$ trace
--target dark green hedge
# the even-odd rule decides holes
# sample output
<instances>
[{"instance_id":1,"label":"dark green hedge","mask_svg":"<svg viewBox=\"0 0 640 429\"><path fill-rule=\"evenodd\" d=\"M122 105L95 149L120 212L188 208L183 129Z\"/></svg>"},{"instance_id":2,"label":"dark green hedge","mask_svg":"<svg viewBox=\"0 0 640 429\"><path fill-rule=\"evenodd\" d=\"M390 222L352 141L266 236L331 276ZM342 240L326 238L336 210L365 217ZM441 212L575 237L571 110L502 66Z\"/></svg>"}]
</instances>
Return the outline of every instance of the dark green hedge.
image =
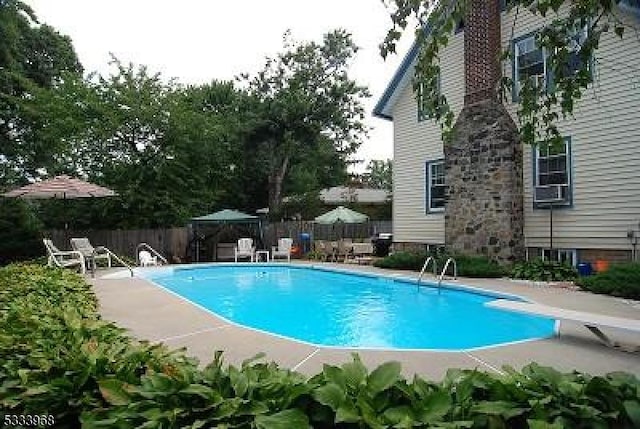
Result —
<instances>
[{"instance_id":1,"label":"dark green hedge","mask_svg":"<svg viewBox=\"0 0 640 429\"><path fill-rule=\"evenodd\" d=\"M45 250L41 240L41 226L32 211L26 203L20 199L0 197L0 266L13 262L28 260L45 254Z\"/></svg>"},{"instance_id":2,"label":"dark green hedge","mask_svg":"<svg viewBox=\"0 0 640 429\"><path fill-rule=\"evenodd\" d=\"M592 276L579 278L575 283L583 288L595 293L612 295L615 296L640 300L640 263L629 263L627 264L613 265L606 271Z\"/></svg>"},{"instance_id":3,"label":"dark green hedge","mask_svg":"<svg viewBox=\"0 0 640 429\"><path fill-rule=\"evenodd\" d=\"M374 265L380 268L420 271L427 257L431 256L435 257L438 275L443 268L449 255L442 253L436 253L430 254L424 253L394 252L394 253L382 259L375 261ZM486 278L491 278L502 277L505 273L504 269L497 263L481 256L453 255L457 263L458 275L463 277ZM432 266L429 264L429 272L432 272Z\"/></svg>"},{"instance_id":4,"label":"dark green hedge","mask_svg":"<svg viewBox=\"0 0 640 429\"><path fill-rule=\"evenodd\" d=\"M70 272L36 266L14 265L0 270L0 417L11 415L54 415L57 427L172 428L224 427L229 428L301 428L430 427L463 428L640 428L640 382L632 375L616 372L600 378L578 373L562 374L552 369L532 364L518 372L510 369L501 377L471 370L450 370L443 381L434 383L418 377L408 380L400 375L400 365L395 362L386 363L369 372L355 354L353 361L338 367L326 365L321 373L309 379L297 373L279 368L274 363L246 362L239 368L225 365L219 352L205 369L198 368L196 361L162 347L133 341L114 325L101 320L96 312L96 299L84 281Z\"/></svg>"}]
</instances>

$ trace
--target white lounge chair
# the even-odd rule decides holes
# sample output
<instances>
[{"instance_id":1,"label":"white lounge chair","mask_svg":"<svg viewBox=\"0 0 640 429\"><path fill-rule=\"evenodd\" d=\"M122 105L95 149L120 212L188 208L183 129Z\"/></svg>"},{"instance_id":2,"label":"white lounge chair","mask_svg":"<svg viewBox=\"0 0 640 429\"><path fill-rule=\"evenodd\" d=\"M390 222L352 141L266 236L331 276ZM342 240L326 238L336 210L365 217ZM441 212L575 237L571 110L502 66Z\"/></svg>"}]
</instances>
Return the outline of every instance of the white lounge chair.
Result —
<instances>
[{"instance_id":1,"label":"white lounge chair","mask_svg":"<svg viewBox=\"0 0 640 429\"><path fill-rule=\"evenodd\" d=\"M70 240L72 249L78 251L82 253L86 261L91 263L95 269L96 265L96 260L106 260L108 267L111 267L111 256L107 250L103 247L94 248L87 237L83 238L73 238Z\"/></svg>"},{"instance_id":2,"label":"white lounge chair","mask_svg":"<svg viewBox=\"0 0 640 429\"><path fill-rule=\"evenodd\" d=\"M82 274L86 273L85 259L82 253L78 251L62 251L57 248L50 239L43 239L43 242L48 254L48 266L57 266L62 268L66 268L78 266Z\"/></svg>"},{"instance_id":3,"label":"white lounge chair","mask_svg":"<svg viewBox=\"0 0 640 429\"><path fill-rule=\"evenodd\" d=\"M144 267L147 266L157 266L158 264L158 260L157 256L152 256L151 253L145 250L143 250L139 252L139 260L140 266Z\"/></svg>"},{"instance_id":4,"label":"white lounge chair","mask_svg":"<svg viewBox=\"0 0 640 429\"><path fill-rule=\"evenodd\" d=\"M581 323L605 344L609 346L616 346L617 344L609 339L599 328L602 327L619 329L636 333L640 333L640 319L630 319L585 312L570 310L538 304L500 299L486 303L487 307L497 308L510 311L552 318L561 321L563 320Z\"/></svg>"},{"instance_id":5,"label":"white lounge chair","mask_svg":"<svg viewBox=\"0 0 640 429\"><path fill-rule=\"evenodd\" d=\"M237 263L239 257L249 257L251 262L254 262L255 248L253 245L253 239L249 238L240 238L237 243L237 245L234 250L234 259Z\"/></svg>"},{"instance_id":6,"label":"white lounge chair","mask_svg":"<svg viewBox=\"0 0 640 429\"><path fill-rule=\"evenodd\" d=\"M293 242L292 238L280 238L278 241L278 245L272 247L272 252L271 256L272 260L274 260L279 257L286 258L288 262L290 262L291 250Z\"/></svg>"}]
</instances>

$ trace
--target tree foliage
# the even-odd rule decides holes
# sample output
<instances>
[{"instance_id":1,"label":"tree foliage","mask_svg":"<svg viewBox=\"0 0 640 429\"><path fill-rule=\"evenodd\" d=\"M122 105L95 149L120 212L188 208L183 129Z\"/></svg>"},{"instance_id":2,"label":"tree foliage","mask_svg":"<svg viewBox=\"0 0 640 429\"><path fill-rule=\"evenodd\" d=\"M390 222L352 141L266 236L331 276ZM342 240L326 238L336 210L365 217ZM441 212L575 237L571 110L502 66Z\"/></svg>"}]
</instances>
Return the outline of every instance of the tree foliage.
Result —
<instances>
[{"instance_id":1,"label":"tree foliage","mask_svg":"<svg viewBox=\"0 0 640 429\"><path fill-rule=\"evenodd\" d=\"M358 50L348 33L342 29L324 35L322 43L310 42L295 45L285 34L285 51L274 58L268 58L262 71L253 76L244 75L243 79L250 94L259 101L259 108L253 120L245 150L255 154L267 179L270 213L279 213L282 200L283 184L295 163L307 164L317 162L319 157L328 157L346 166L347 158L357 150L365 133L363 99L369 95L367 90L351 79L348 74L349 62ZM323 172L316 169L313 179L318 184L323 181ZM308 176L314 170L306 170Z\"/></svg>"},{"instance_id":2,"label":"tree foliage","mask_svg":"<svg viewBox=\"0 0 640 429\"><path fill-rule=\"evenodd\" d=\"M587 87L594 80L588 67L603 34L611 30L622 39L626 25L618 15L617 6L621 0L572 0L566 2L562 0L509 0L506 7L517 12L527 10L537 15L549 18L549 24L536 34L536 43L545 49L553 85L537 86L527 79L519 92L517 115L523 142L529 144L554 144L563 140L557 125L558 120L572 115L576 101L580 99ZM387 0L386 3L390 10L392 25L380 47L383 58L395 51L396 43L404 31L414 23L416 39L420 49L414 80L414 91L419 92L422 105L442 127L444 140L448 141L455 118L444 95L439 92L437 81L440 71L439 58L457 24L464 16L468 1L450 0L441 1L425 0ZM503 76L500 89L503 96L514 88L513 77ZM512 54L508 49L503 52L502 58L505 62L511 59ZM577 68L574 62L572 52L578 52L580 60ZM576 36L585 28L587 37L581 38Z\"/></svg>"},{"instance_id":3,"label":"tree foliage","mask_svg":"<svg viewBox=\"0 0 640 429\"><path fill-rule=\"evenodd\" d=\"M215 82L205 85L184 87L171 81L166 82L157 74L151 74L146 68L122 64L114 59L115 72L106 77L93 75L86 78L69 79L54 88L38 92L37 96L24 103L42 126L31 137L31 141L53 149L53 167L47 170L48 175L67 173L80 176L115 189L120 196L106 200L73 203L77 210L72 213L78 227L98 224L104 227L152 227L182 224L192 216L205 213L218 204L234 204L238 191L234 179L242 172L229 168L242 158L241 128L243 123L242 104L247 97L229 82ZM63 215L57 202L45 202L52 220Z\"/></svg>"},{"instance_id":4,"label":"tree foliage","mask_svg":"<svg viewBox=\"0 0 640 429\"><path fill-rule=\"evenodd\" d=\"M133 228L184 225L191 217L230 207L251 212L270 204L269 196L279 205L282 193L305 193L345 182L348 158L360 145L364 114L361 100L368 92L347 77L349 61L357 50L346 31L337 31L326 35L321 43L292 43L288 38L282 54L267 60L264 70L253 77L244 76L239 83L213 81L202 85L183 85L150 71L146 67L124 64L113 58L111 73L83 75L69 39L37 21L29 8L16 0L0 2L0 34L13 37L0 40L2 89L0 129L3 133L0 154L0 185L3 189L60 174L76 176L114 189L119 196L107 199L80 201L43 200L29 205L39 213L47 228L62 228L68 222L72 228Z\"/></svg>"},{"instance_id":5,"label":"tree foliage","mask_svg":"<svg viewBox=\"0 0 640 429\"><path fill-rule=\"evenodd\" d=\"M46 163L50 152L41 146L29 144L28 137L31 132L42 124L32 122L21 105L21 101L34 97L34 92L42 88L51 88L62 82L66 75L80 75L82 69L69 38L60 34L48 25L39 25L33 11L24 3L14 0L5 0L0 2L0 173L6 180L5 184L18 183L37 175L36 169Z\"/></svg>"},{"instance_id":6,"label":"tree foliage","mask_svg":"<svg viewBox=\"0 0 640 429\"><path fill-rule=\"evenodd\" d=\"M369 187L377 189L384 189L392 192L392 160L388 159L386 160L371 160L368 164L365 172L363 175L363 183Z\"/></svg>"}]
</instances>

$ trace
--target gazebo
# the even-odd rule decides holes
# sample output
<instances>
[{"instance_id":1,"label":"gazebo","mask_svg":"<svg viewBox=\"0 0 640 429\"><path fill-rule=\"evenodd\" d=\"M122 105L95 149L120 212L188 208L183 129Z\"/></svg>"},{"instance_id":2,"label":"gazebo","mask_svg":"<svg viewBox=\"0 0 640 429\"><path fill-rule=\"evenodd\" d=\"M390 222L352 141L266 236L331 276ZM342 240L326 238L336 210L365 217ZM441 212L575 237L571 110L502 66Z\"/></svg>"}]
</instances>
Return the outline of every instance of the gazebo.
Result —
<instances>
[{"instance_id":1,"label":"gazebo","mask_svg":"<svg viewBox=\"0 0 640 429\"><path fill-rule=\"evenodd\" d=\"M238 238L245 237L253 238L258 248L264 244L264 237L261 219L257 216L230 209L225 209L220 211L202 216L192 218L190 223L192 235L189 241L195 245L194 254L194 261L199 262L205 254L206 259L217 260L233 260L233 248L236 244Z\"/></svg>"}]
</instances>

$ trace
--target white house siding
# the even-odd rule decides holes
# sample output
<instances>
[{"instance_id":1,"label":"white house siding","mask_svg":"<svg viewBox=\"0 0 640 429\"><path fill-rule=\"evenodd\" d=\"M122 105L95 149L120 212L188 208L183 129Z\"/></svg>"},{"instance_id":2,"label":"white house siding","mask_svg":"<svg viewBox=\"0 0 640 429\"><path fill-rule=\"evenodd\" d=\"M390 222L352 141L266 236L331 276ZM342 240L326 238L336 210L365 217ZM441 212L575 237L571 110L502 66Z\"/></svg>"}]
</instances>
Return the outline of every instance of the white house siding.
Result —
<instances>
[{"instance_id":1,"label":"white house siding","mask_svg":"<svg viewBox=\"0 0 640 429\"><path fill-rule=\"evenodd\" d=\"M393 230L395 242L438 244L444 243L444 213L426 213L426 162L443 158L441 130L438 124L431 120L418 121L417 107L410 80L402 90L402 94L393 108L394 128L393 209ZM456 114L462 109L464 92L463 33L459 33L450 39L449 44L442 53L441 62L441 89L447 97L452 109Z\"/></svg>"},{"instance_id":2,"label":"white house siding","mask_svg":"<svg viewBox=\"0 0 640 429\"><path fill-rule=\"evenodd\" d=\"M626 236L628 229L638 229L640 220L640 65L640 40L628 29L622 41L612 32L603 35L596 57L595 81L575 107L575 118L560 121L560 130L571 139L571 161L573 165L573 207L554 210L553 247L571 249L607 249L630 250L631 246ZM443 158L440 127L431 120L417 121L416 104L410 83L403 88L401 97L393 108L394 128L394 242L444 243L444 214L426 214L425 161ZM441 59L441 87L456 115L462 109L464 89L463 34L459 33L452 38ZM549 210L533 209L532 148L524 148L525 221L525 238L527 247L549 247ZM533 32L542 27L545 21L521 9L513 34L514 38ZM514 12L502 13L502 41L504 47L510 47ZM507 103L507 107L516 121L516 104ZM640 25L637 19L627 16L628 22L636 27ZM504 73L511 75L511 63L504 66Z\"/></svg>"},{"instance_id":3,"label":"white house siding","mask_svg":"<svg viewBox=\"0 0 640 429\"><path fill-rule=\"evenodd\" d=\"M573 166L573 207L553 210L553 242L555 248L578 249L632 249L626 236L629 229L637 229L640 218L640 68L640 39L628 29L622 41L612 31L603 35L596 55L595 82L585 93L575 109L575 118L561 121L559 125L562 134L571 138L571 158ZM549 247L549 210L533 209L532 148L525 148L524 155L525 221L525 238L527 247ZM520 10L513 38L533 32L542 27L544 21L530 13ZM511 30L515 13L503 14L502 39L504 47L510 46ZM632 17L627 17L629 23L637 27L640 23ZM510 103L508 108L515 118L516 104ZM509 76L512 72L511 63L504 70Z\"/></svg>"}]
</instances>

